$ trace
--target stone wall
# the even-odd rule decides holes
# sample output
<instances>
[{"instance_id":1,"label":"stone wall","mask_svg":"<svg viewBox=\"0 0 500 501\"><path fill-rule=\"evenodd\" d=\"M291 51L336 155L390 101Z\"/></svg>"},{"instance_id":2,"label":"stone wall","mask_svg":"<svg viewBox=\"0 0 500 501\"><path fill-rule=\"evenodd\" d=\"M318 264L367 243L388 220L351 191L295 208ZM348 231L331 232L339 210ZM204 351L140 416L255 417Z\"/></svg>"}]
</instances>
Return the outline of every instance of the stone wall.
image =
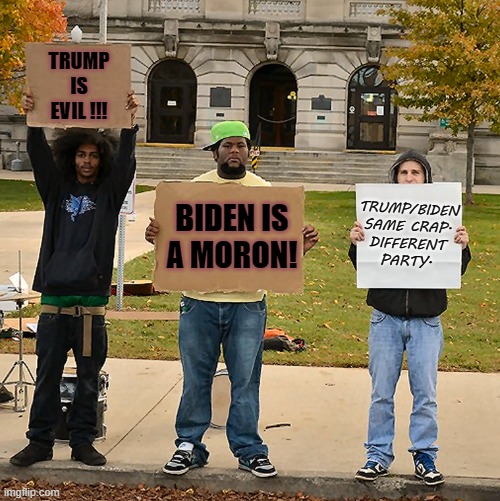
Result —
<instances>
[{"instance_id":1,"label":"stone wall","mask_svg":"<svg viewBox=\"0 0 500 501\"><path fill-rule=\"evenodd\" d=\"M297 110L295 146L298 151L342 151L346 149L348 82L355 71L369 62L367 50L368 28L383 21L373 15L374 6L383 7L387 2L358 2L354 0L291 0L287 2L268 0L187 0L174 2L166 0L108 0L108 43L130 43L132 47L132 84L142 103L138 117L140 126L139 141L147 141L148 91L148 78L155 66L169 57L175 57L187 63L195 73L197 82L197 107L194 142L197 147L208 143L210 127L219 119L235 119L249 121L250 81L257 70L267 63L282 64L292 72L297 81ZM438 166L451 155L436 154L436 143L430 145L430 134L436 131L436 124L427 124L404 118L408 114L418 117L418 110L399 109L397 129L397 151L413 148L436 156ZM480 182L500 182L500 140L484 127L478 134L477 143L476 176ZM83 30L85 41L99 41L99 0L67 0L68 30L78 23ZM227 108L210 107L210 90L214 87L225 87L231 89L231 106ZM393 27L378 24L382 47L398 43L398 32ZM10 131L13 137L24 136L24 124L4 115L0 130ZM312 110L311 101L320 96L331 101L331 110ZM11 149L9 138L3 136L2 157ZM270 32L268 22L279 22L275 40ZM452 154L457 159L463 152L458 151ZM172 36L168 42L164 41L166 35ZM383 51L381 62L385 62Z\"/></svg>"}]
</instances>

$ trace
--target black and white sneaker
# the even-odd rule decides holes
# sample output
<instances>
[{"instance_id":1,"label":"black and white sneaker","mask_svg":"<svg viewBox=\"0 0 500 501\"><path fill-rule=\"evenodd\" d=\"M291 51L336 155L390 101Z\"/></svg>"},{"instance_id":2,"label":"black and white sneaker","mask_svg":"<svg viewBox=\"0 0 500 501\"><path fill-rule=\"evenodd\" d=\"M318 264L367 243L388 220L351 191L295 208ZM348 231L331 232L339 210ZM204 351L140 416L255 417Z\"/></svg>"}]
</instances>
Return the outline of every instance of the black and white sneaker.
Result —
<instances>
[{"instance_id":1,"label":"black and white sneaker","mask_svg":"<svg viewBox=\"0 0 500 501\"><path fill-rule=\"evenodd\" d=\"M444 477L437 469L435 465L434 461L431 456L425 453L417 451L413 453L413 458L415 466L415 476L420 479L423 480L426 485L430 486L434 486L439 485L444 483Z\"/></svg>"},{"instance_id":2,"label":"black and white sneaker","mask_svg":"<svg viewBox=\"0 0 500 501\"><path fill-rule=\"evenodd\" d=\"M356 472L355 477L356 479L364 481L373 481L382 476L386 476L389 474L388 469L384 467L379 463L370 459L364 466Z\"/></svg>"},{"instance_id":3,"label":"black and white sneaker","mask_svg":"<svg viewBox=\"0 0 500 501\"><path fill-rule=\"evenodd\" d=\"M163 472L172 475L182 475L186 473L191 469L205 466L199 463L193 452L193 451L177 449L170 460L167 462L163 468Z\"/></svg>"},{"instance_id":4,"label":"black and white sneaker","mask_svg":"<svg viewBox=\"0 0 500 501\"><path fill-rule=\"evenodd\" d=\"M249 471L254 475L260 478L272 477L277 475L277 471L273 464L272 464L267 456L263 454L260 454L248 459L239 458L238 468L242 470Z\"/></svg>"}]
</instances>

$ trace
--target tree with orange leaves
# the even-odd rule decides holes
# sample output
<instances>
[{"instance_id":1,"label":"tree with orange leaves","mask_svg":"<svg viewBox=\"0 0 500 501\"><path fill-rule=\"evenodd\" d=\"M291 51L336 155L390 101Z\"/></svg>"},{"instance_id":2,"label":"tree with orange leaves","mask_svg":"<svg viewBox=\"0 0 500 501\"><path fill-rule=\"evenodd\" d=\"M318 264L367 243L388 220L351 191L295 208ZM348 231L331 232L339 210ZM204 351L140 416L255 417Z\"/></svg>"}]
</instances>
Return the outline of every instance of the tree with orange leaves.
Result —
<instances>
[{"instance_id":1,"label":"tree with orange leaves","mask_svg":"<svg viewBox=\"0 0 500 501\"><path fill-rule=\"evenodd\" d=\"M417 108L423 111L419 116L407 116L424 122L446 118L451 132L467 131L466 204L473 204L472 192L475 137L475 128L482 123L488 123L493 131L500 132L500 0L407 0L408 8L391 8L384 12L389 15L391 23L402 27L401 39L408 43L385 50L389 63L382 68L385 78L393 82L398 94L395 103L408 108Z\"/></svg>"},{"instance_id":2,"label":"tree with orange leaves","mask_svg":"<svg viewBox=\"0 0 500 501\"><path fill-rule=\"evenodd\" d=\"M25 84L25 63L24 44L31 42L49 42L55 39L65 37L67 20L63 12L64 2L57 0L2 0L2 7L0 11L0 101L19 107L22 90Z\"/></svg>"}]
</instances>

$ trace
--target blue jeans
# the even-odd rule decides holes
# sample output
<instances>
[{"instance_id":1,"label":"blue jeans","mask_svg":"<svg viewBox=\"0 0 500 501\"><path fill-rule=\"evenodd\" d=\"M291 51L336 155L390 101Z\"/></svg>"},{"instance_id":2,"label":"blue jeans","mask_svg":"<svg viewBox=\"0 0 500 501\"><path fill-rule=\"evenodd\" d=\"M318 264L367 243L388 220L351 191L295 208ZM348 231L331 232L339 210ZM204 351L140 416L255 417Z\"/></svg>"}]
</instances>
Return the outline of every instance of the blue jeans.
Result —
<instances>
[{"instance_id":1,"label":"blue jeans","mask_svg":"<svg viewBox=\"0 0 500 501\"><path fill-rule=\"evenodd\" d=\"M206 464L209 454L202 439L211 422L211 397L212 385L222 347L224 359L231 385L231 400L226 429L226 433L230 448L235 456L246 459L258 454L268 454L268 449L258 434L259 406L259 394L262 360L263 338L266 320L266 301L239 303L231 303L203 301L183 297L180 304L179 345L184 377L182 395L176 419L177 446L184 441L194 444L194 452L200 464Z\"/></svg>"},{"instance_id":2,"label":"blue jeans","mask_svg":"<svg viewBox=\"0 0 500 501\"><path fill-rule=\"evenodd\" d=\"M368 459L376 461L388 469L394 459L393 446L395 428L394 403L394 395L401 372L404 354L406 350L410 388L413 398L413 405L410 417L409 434L411 443L410 452L418 451L425 452L435 459L438 448L435 444L438 429L437 418L437 379L438 363L443 347L443 333L439 316L428 318L413 318L397 317L374 310L372 314L369 338L369 370L372 380L372 391L369 415L368 440L365 444Z\"/></svg>"},{"instance_id":3,"label":"blue jeans","mask_svg":"<svg viewBox=\"0 0 500 501\"><path fill-rule=\"evenodd\" d=\"M92 443L97 435L97 407L99 387L99 374L107 356L107 337L104 316L92 316L92 357L83 357L83 316L75 317L68 315L42 313L38 323L36 341L37 364L35 389L30 413L29 428L26 436L30 441L49 447L53 446L55 439L54 432L61 410L60 384L69 349L73 350L77 368L77 383L73 402L68 416L69 446L74 447L83 443Z\"/></svg>"}]
</instances>

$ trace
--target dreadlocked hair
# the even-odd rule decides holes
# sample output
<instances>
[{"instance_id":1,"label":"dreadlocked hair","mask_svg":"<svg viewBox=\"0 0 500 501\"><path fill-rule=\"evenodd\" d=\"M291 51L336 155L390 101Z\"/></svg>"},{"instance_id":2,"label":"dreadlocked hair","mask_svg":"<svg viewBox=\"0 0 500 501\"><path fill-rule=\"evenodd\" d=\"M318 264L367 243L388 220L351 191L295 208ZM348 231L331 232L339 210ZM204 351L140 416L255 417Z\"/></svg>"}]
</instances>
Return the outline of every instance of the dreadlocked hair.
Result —
<instances>
[{"instance_id":1,"label":"dreadlocked hair","mask_svg":"<svg viewBox=\"0 0 500 501\"><path fill-rule=\"evenodd\" d=\"M97 146L99 152L100 164L98 174L98 178L102 178L109 174L112 166L112 159L114 155L119 141L117 136L109 129L104 130L81 128L72 128L68 129L58 129L55 133L52 148L54 159L56 166L64 175L70 179L76 178L75 165L75 161L76 153L79 147L84 144L91 144Z\"/></svg>"}]
</instances>

